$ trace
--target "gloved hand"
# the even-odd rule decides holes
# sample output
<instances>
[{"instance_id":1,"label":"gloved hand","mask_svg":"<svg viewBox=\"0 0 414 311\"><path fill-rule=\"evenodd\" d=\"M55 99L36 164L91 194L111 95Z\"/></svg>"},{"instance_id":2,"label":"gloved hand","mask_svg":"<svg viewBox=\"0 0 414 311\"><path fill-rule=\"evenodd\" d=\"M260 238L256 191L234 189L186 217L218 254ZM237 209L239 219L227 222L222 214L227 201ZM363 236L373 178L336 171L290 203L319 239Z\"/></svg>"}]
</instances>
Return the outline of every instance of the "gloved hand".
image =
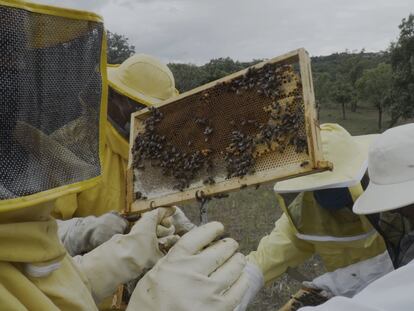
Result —
<instances>
[{"instance_id":1,"label":"gloved hand","mask_svg":"<svg viewBox=\"0 0 414 311\"><path fill-rule=\"evenodd\" d=\"M214 242L223 232L224 226L217 222L212 222L194 229L183 236L164 258L159 261L138 283L131 298L127 310L154 311L194 311L216 311L233 310L241 300L248 286L247 279L243 271L246 263L243 254L235 253L238 247L238 243L232 239L228 238Z\"/></svg>"},{"instance_id":2,"label":"gloved hand","mask_svg":"<svg viewBox=\"0 0 414 311\"><path fill-rule=\"evenodd\" d=\"M245 265L244 271L247 276L249 285L247 290L240 303L233 311L242 311L246 310L248 306L253 300L257 294L264 285L264 278L261 269L254 264L250 262Z\"/></svg>"},{"instance_id":3,"label":"gloved hand","mask_svg":"<svg viewBox=\"0 0 414 311\"><path fill-rule=\"evenodd\" d=\"M197 226L191 222L186 216L182 210L179 207L175 206L175 212L171 218L171 222L175 227L175 233L181 236L188 232Z\"/></svg>"},{"instance_id":4,"label":"gloved hand","mask_svg":"<svg viewBox=\"0 0 414 311\"><path fill-rule=\"evenodd\" d=\"M69 220L61 221L63 220L57 220L58 226L58 234L60 239L68 252L71 256L80 255L88 252L110 239L113 235L124 233L128 225L127 221L121 217L115 212L111 212L98 217L92 216L81 218L73 218Z\"/></svg>"},{"instance_id":5,"label":"gloved hand","mask_svg":"<svg viewBox=\"0 0 414 311\"><path fill-rule=\"evenodd\" d=\"M169 249L180 237L173 234L174 227L167 229L160 225L175 212L173 208L160 208L146 213L137 221L128 234L124 235L116 235L92 251L82 256L78 256L74 258L78 267L90 282L94 299L98 302L114 293L118 285L125 283L133 279L138 277L143 270L152 268L155 264L164 254L160 248L161 244L165 249Z\"/></svg>"},{"instance_id":6,"label":"gloved hand","mask_svg":"<svg viewBox=\"0 0 414 311\"><path fill-rule=\"evenodd\" d=\"M304 287L322 290L323 295L329 298L336 295L339 296L352 297L358 293L370 283L384 275L394 270L392 263L387 251L372 258L335 270L335 271L326 273L316 278L311 282L303 282Z\"/></svg>"}]
</instances>

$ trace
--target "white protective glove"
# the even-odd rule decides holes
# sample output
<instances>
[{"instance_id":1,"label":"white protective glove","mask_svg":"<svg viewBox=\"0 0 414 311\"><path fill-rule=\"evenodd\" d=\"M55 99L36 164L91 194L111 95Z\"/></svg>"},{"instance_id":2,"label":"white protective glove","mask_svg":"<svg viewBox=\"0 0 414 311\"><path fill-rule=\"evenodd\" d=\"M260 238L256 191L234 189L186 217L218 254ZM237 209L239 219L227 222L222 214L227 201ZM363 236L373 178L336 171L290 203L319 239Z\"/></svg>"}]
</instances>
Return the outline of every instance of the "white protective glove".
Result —
<instances>
[{"instance_id":1,"label":"white protective glove","mask_svg":"<svg viewBox=\"0 0 414 311\"><path fill-rule=\"evenodd\" d=\"M90 251L107 241L114 235L124 233L128 225L127 221L121 217L115 212L110 212L98 217L92 216L81 218L73 218L65 221L57 220L58 226L58 235L66 249L71 256L80 255Z\"/></svg>"},{"instance_id":2,"label":"white protective glove","mask_svg":"<svg viewBox=\"0 0 414 311\"><path fill-rule=\"evenodd\" d=\"M138 277L144 269L151 269L164 254L161 249L169 249L180 237L172 233L176 232L174 227L166 228L160 225L175 212L173 208L159 208L146 213L137 221L128 234L122 235L118 234L92 251L82 256L78 256L74 258L78 267L90 282L94 299L98 303L103 299L114 293L118 285L123 284Z\"/></svg>"},{"instance_id":3,"label":"white protective glove","mask_svg":"<svg viewBox=\"0 0 414 311\"><path fill-rule=\"evenodd\" d=\"M394 270L392 262L387 251L372 258L335 270L336 271L326 273L316 278L311 282L303 282L304 287L323 290L322 294L328 298L335 296L339 296L352 297L372 282L386 274Z\"/></svg>"},{"instance_id":4,"label":"white protective glove","mask_svg":"<svg viewBox=\"0 0 414 311\"><path fill-rule=\"evenodd\" d=\"M212 222L194 229L183 236L164 258L159 261L138 283L130 300L127 310L154 311L232 311L240 302L248 286L247 279L243 271L246 263L244 255L237 253L238 243L230 238L224 239L214 242L224 231L223 224L216 222Z\"/></svg>"},{"instance_id":5,"label":"white protective glove","mask_svg":"<svg viewBox=\"0 0 414 311\"><path fill-rule=\"evenodd\" d=\"M249 287L242 299L241 303L233 311L242 311L246 310L249 304L253 301L257 294L261 289L264 285L264 277L261 269L254 264L250 262L245 265L244 271L248 279Z\"/></svg>"},{"instance_id":6,"label":"white protective glove","mask_svg":"<svg viewBox=\"0 0 414 311\"><path fill-rule=\"evenodd\" d=\"M188 232L197 226L194 224L188 219L184 213L179 207L175 206L175 213L172 215L171 219L171 223L174 225L176 234L180 235L181 236Z\"/></svg>"},{"instance_id":7,"label":"white protective glove","mask_svg":"<svg viewBox=\"0 0 414 311\"><path fill-rule=\"evenodd\" d=\"M167 226L168 229L161 227L157 228L158 232L157 236L160 237L160 233L171 228L171 224L175 230L175 234L181 236L196 227L186 216L182 210L178 206L174 206L175 210L174 214L166 219L162 222L163 226ZM131 281L126 284L124 295L130 298L138 282L148 270L144 270L138 278ZM167 245L166 247L162 246L162 250L168 250L171 245Z\"/></svg>"}]
</instances>

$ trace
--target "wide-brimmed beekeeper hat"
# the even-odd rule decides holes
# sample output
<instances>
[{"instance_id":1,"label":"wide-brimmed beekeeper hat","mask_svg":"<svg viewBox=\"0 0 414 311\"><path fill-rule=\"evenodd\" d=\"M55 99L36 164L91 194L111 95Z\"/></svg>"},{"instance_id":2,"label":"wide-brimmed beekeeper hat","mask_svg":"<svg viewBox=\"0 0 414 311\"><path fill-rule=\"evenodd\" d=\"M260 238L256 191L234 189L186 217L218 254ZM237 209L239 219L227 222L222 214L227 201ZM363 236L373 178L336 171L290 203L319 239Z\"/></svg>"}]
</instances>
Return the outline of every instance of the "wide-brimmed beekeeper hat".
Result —
<instances>
[{"instance_id":1,"label":"wide-brimmed beekeeper hat","mask_svg":"<svg viewBox=\"0 0 414 311\"><path fill-rule=\"evenodd\" d=\"M396 209L414 204L414 124L408 124L387 130L374 141L369 150L368 163L368 171L370 179L370 183L365 191L354 204L353 211L358 214L368 214L382 212Z\"/></svg>"},{"instance_id":2,"label":"wide-brimmed beekeeper hat","mask_svg":"<svg viewBox=\"0 0 414 311\"><path fill-rule=\"evenodd\" d=\"M117 92L145 105L149 106L156 105L169 98L177 94L174 77L170 69L164 64L157 59L151 56L143 54L135 54L119 65L108 66L107 70L109 86Z\"/></svg>"},{"instance_id":3,"label":"wide-brimmed beekeeper hat","mask_svg":"<svg viewBox=\"0 0 414 311\"><path fill-rule=\"evenodd\" d=\"M344 128L337 124L327 123L321 125L321 142L324 159L333 163L333 170L312 174L275 183L274 190L278 193L289 193L318 190L323 189L349 187L353 186L360 182L367 169L368 148L373 139L377 136L376 134L359 136L352 136Z\"/></svg>"}]
</instances>

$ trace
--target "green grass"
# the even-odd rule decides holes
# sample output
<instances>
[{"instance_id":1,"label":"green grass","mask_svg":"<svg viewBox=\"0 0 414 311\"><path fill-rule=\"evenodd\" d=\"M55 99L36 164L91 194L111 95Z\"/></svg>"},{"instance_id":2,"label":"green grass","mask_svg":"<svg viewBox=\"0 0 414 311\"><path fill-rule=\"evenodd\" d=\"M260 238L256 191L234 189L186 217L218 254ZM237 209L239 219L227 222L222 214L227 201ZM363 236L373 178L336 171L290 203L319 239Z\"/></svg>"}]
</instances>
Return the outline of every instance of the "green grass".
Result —
<instances>
[{"instance_id":1,"label":"green grass","mask_svg":"<svg viewBox=\"0 0 414 311\"><path fill-rule=\"evenodd\" d=\"M326 108L321 110L319 115L320 123L337 123L345 128L353 135L360 135L376 133L381 132L378 128L378 114L377 110L371 108L359 107L356 112L346 111L346 118L344 121L342 118L342 114L340 109L330 108ZM386 128L390 121L390 118L388 114L385 114L383 118L383 123L382 130L386 129Z\"/></svg>"},{"instance_id":2,"label":"green grass","mask_svg":"<svg viewBox=\"0 0 414 311\"><path fill-rule=\"evenodd\" d=\"M247 254L256 248L261 238L270 232L274 227L274 222L281 216L281 211L277 205L272 189L273 185L265 185L256 190L249 187L244 190L230 194L228 198L210 201L208 205L208 211L209 221L218 220L225 225L227 234L239 242L241 252ZM340 109L326 108L320 112L320 123L328 122L341 124L353 135L369 134L378 132L377 123L377 111L373 109L361 108L355 113L347 111L347 119L343 121ZM285 274L270 286L260 292L253 304L249 307L248 311L275 311L285 303L300 287L300 283ZM300 272L309 278L313 278L323 273L324 269L319 259L315 257L298 268ZM183 207L184 211L194 222L198 223L199 211L197 202ZM389 116L384 116L384 126L389 120Z\"/></svg>"}]
</instances>

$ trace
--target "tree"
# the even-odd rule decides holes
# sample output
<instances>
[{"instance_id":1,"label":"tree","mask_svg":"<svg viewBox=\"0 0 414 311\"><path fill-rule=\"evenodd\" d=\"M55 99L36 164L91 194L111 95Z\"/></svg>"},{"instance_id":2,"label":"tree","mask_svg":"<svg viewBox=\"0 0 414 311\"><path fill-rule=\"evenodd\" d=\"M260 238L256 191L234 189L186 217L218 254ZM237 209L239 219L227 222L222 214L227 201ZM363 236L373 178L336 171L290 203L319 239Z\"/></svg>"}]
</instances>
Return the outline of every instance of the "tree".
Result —
<instances>
[{"instance_id":1,"label":"tree","mask_svg":"<svg viewBox=\"0 0 414 311\"><path fill-rule=\"evenodd\" d=\"M335 101L340 104L341 104L342 112L342 117L344 121L346 117L345 105L351 101L353 97L352 87L351 86L347 81L343 80L338 80L333 86L332 92L332 96Z\"/></svg>"},{"instance_id":2,"label":"tree","mask_svg":"<svg viewBox=\"0 0 414 311\"><path fill-rule=\"evenodd\" d=\"M399 26L400 34L398 41L390 46L391 56L391 63L393 75L393 80L391 94L392 101L390 105L391 117L392 118L390 126L393 126L401 118L406 119L414 117L414 15L410 14L408 18L404 18Z\"/></svg>"},{"instance_id":3,"label":"tree","mask_svg":"<svg viewBox=\"0 0 414 311\"><path fill-rule=\"evenodd\" d=\"M332 83L331 78L328 73L324 72L322 74L316 75L315 74L314 86L315 96L318 107L324 106L325 105L329 103L330 97L331 96L330 91L332 87Z\"/></svg>"},{"instance_id":4,"label":"tree","mask_svg":"<svg viewBox=\"0 0 414 311\"><path fill-rule=\"evenodd\" d=\"M356 85L358 92L359 98L363 99L370 103L376 107L378 111L378 128L381 129L382 127L382 120L383 112L386 102L389 101L392 83L392 74L391 65L384 63L380 63L377 67L373 69L365 70L361 78L357 80Z\"/></svg>"},{"instance_id":5,"label":"tree","mask_svg":"<svg viewBox=\"0 0 414 311\"><path fill-rule=\"evenodd\" d=\"M209 62L202 66L202 70L206 73L206 79L203 83L207 83L221 78L228 75L246 68L255 64L262 60L254 60L250 62L241 62L232 60L229 56L225 58L219 58L210 60Z\"/></svg>"},{"instance_id":6,"label":"tree","mask_svg":"<svg viewBox=\"0 0 414 311\"><path fill-rule=\"evenodd\" d=\"M335 84L345 83L351 86L352 90L355 90L355 82L361 77L364 70L374 68L381 62L389 62L389 53L385 52L369 53L362 50L358 53L336 53L326 56L312 57L312 70L314 79L315 93L317 103L320 105L330 104L332 102L336 102L334 94ZM346 104L350 103L351 111L355 112L357 107L357 96L353 96L355 92L351 92L352 98Z\"/></svg>"},{"instance_id":7,"label":"tree","mask_svg":"<svg viewBox=\"0 0 414 311\"><path fill-rule=\"evenodd\" d=\"M357 80L362 76L364 69L363 63L360 58L354 58L352 64L350 68L351 68L349 72L349 79L352 87L355 89ZM352 112L356 112L357 108L357 98L358 97L354 96L351 101L351 110Z\"/></svg>"},{"instance_id":8,"label":"tree","mask_svg":"<svg viewBox=\"0 0 414 311\"><path fill-rule=\"evenodd\" d=\"M190 90L203 84L206 79L206 73L202 69L202 68L193 64L170 63L168 66L172 72L175 80L176 87L180 93Z\"/></svg>"},{"instance_id":9,"label":"tree","mask_svg":"<svg viewBox=\"0 0 414 311\"><path fill-rule=\"evenodd\" d=\"M107 62L110 64L119 64L121 63L135 53L135 46L129 44L129 40L126 36L111 32L107 30Z\"/></svg>"},{"instance_id":10,"label":"tree","mask_svg":"<svg viewBox=\"0 0 414 311\"><path fill-rule=\"evenodd\" d=\"M218 79L243 69L260 62L260 60L254 60L250 62L245 62L233 61L230 57L220 58L210 60L209 62L201 66L199 66L192 64L185 64L173 63L167 64L173 73L176 83L177 89L181 92L187 91L199 86Z\"/></svg>"}]
</instances>

